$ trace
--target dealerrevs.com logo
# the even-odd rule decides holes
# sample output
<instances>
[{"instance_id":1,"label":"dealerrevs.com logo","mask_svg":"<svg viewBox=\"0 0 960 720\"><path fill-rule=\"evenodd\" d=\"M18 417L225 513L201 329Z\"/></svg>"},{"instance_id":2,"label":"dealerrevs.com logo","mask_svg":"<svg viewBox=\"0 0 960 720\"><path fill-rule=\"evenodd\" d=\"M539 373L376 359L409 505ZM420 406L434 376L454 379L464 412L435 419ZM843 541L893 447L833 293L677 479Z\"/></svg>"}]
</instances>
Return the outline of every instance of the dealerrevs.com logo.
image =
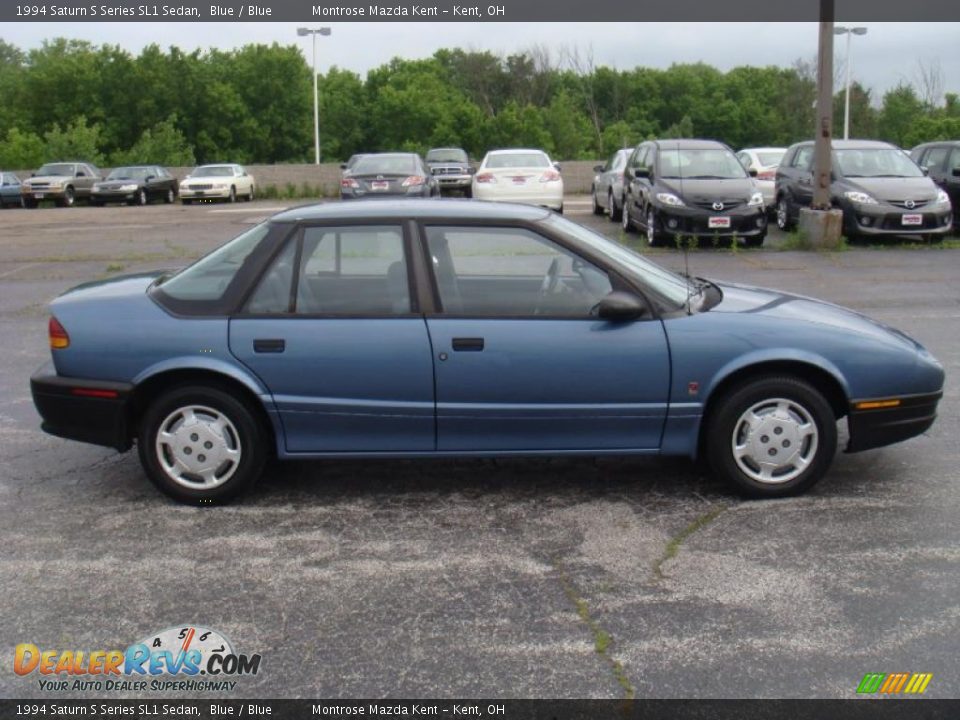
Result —
<instances>
[{"instance_id":1,"label":"dealerrevs.com logo","mask_svg":"<svg viewBox=\"0 0 960 720\"><path fill-rule=\"evenodd\" d=\"M76 650L42 649L31 642L16 645L14 657L14 672L20 676L36 675L40 690L53 692L60 691L232 691L238 683L238 677L258 674L261 654L237 654L228 638L217 631L197 626L171 627L130 645L124 650Z\"/></svg>"}]
</instances>

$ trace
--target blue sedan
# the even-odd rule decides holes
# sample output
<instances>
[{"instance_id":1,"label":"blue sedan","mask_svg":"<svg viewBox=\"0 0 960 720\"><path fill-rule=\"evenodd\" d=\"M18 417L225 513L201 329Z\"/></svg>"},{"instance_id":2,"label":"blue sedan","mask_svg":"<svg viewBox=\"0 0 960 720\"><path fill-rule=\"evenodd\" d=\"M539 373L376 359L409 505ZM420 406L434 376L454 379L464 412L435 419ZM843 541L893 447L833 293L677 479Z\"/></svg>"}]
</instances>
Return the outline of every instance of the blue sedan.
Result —
<instances>
[{"instance_id":1,"label":"blue sedan","mask_svg":"<svg viewBox=\"0 0 960 720\"><path fill-rule=\"evenodd\" d=\"M932 354L906 335L854 312L806 297L677 275L558 215L535 207L468 201L383 201L299 207L273 216L179 272L141 274L81 285L54 300L48 329L53 361L32 377L33 399L49 434L126 450L136 444L145 473L160 490L187 503L222 503L254 484L269 457L294 458L648 454L704 456L715 473L748 497L780 497L808 490L830 467L838 443L837 420L847 419L850 453L905 440L932 426L945 374Z\"/></svg>"}]
</instances>

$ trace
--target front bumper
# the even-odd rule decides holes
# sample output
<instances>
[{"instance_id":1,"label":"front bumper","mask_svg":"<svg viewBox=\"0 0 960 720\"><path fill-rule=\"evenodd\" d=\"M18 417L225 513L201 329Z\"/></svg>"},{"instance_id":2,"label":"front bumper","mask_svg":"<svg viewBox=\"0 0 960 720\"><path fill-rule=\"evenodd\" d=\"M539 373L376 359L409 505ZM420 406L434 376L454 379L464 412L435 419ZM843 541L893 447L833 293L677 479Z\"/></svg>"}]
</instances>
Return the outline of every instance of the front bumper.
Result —
<instances>
[{"instance_id":1,"label":"front bumper","mask_svg":"<svg viewBox=\"0 0 960 720\"><path fill-rule=\"evenodd\" d=\"M22 186L21 195L26 200L61 200L65 198L65 187L49 188L31 188L27 186Z\"/></svg>"},{"instance_id":2,"label":"front bumper","mask_svg":"<svg viewBox=\"0 0 960 720\"><path fill-rule=\"evenodd\" d=\"M365 200L388 199L401 199L405 198L422 199L426 199L431 197L429 189L425 186L419 186L413 189L407 189L402 192L378 191L367 191L341 190L341 200Z\"/></svg>"},{"instance_id":3,"label":"front bumper","mask_svg":"<svg viewBox=\"0 0 960 720\"><path fill-rule=\"evenodd\" d=\"M893 407L886 407L882 405L892 399L859 400L851 403L848 419L848 426L850 436L846 452L852 453L893 444L911 438L924 432L931 427L936 418L936 410L943 391L939 392L895 398L900 403ZM870 409L857 409L865 403L872 403L878 406Z\"/></svg>"},{"instance_id":4,"label":"front bumper","mask_svg":"<svg viewBox=\"0 0 960 720\"><path fill-rule=\"evenodd\" d=\"M137 191L126 192L114 191L101 191L92 193L90 197L92 202L109 203L119 203L131 201L136 197Z\"/></svg>"},{"instance_id":5,"label":"front bumper","mask_svg":"<svg viewBox=\"0 0 960 720\"><path fill-rule=\"evenodd\" d=\"M540 206L559 211L563 205L563 186L545 191L538 188L532 191L526 188L516 189L508 186L503 188L486 184L473 183L472 188L472 195L474 199L498 202L506 202Z\"/></svg>"},{"instance_id":6,"label":"front bumper","mask_svg":"<svg viewBox=\"0 0 960 720\"><path fill-rule=\"evenodd\" d=\"M42 419L41 429L50 434L67 439L116 448L119 452L131 448L130 408L133 384L62 377L53 373L51 365L45 365L31 377L31 392L35 406Z\"/></svg>"},{"instance_id":7,"label":"front bumper","mask_svg":"<svg viewBox=\"0 0 960 720\"><path fill-rule=\"evenodd\" d=\"M696 207L682 207L662 206L656 207L656 219L662 231L675 235L690 237L727 237L734 236L747 238L765 235L767 231L767 217L765 207L744 205L733 209L716 212ZM709 227L709 220L715 217L729 218L729 227Z\"/></svg>"},{"instance_id":8,"label":"front bumper","mask_svg":"<svg viewBox=\"0 0 960 720\"><path fill-rule=\"evenodd\" d=\"M467 174L463 175L435 174L433 176L438 182L441 188L458 189L464 189L469 188L472 184L472 175Z\"/></svg>"},{"instance_id":9,"label":"front bumper","mask_svg":"<svg viewBox=\"0 0 960 720\"><path fill-rule=\"evenodd\" d=\"M849 235L874 236L922 234L947 235L952 229L952 209L948 206L941 206L936 209L917 208L916 211L884 204L862 205L845 202L841 204L844 214L844 230ZM918 225L903 225L903 215L922 215L922 223Z\"/></svg>"},{"instance_id":10,"label":"front bumper","mask_svg":"<svg viewBox=\"0 0 960 720\"><path fill-rule=\"evenodd\" d=\"M182 199L225 199L230 197L230 186L222 189L211 189L197 190L181 187L179 191L179 197Z\"/></svg>"}]
</instances>

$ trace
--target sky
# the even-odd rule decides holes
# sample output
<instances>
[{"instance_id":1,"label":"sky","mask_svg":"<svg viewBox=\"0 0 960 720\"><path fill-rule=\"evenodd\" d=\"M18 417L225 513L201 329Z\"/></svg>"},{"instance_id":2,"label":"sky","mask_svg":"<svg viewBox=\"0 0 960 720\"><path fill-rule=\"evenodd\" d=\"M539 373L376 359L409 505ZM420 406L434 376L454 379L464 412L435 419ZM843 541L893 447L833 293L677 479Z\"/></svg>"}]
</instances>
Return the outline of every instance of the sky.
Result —
<instances>
[{"instance_id":1,"label":"sky","mask_svg":"<svg viewBox=\"0 0 960 720\"><path fill-rule=\"evenodd\" d=\"M363 74L397 56L411 59L428 57L441 48L459 48L510 54L537 44L553 48L576 48L583 54L592 52L594 64L626 69L639 65L664 68L674 63L704 62L725 71L740 65L791 65L796 58L815 59L817 47L817 23L362 23L328 22L333 35L317 39L317 70L323 72L333 65ZM227 49L253 42L297 44L310 61L310 38L297 38L295 23L47 23L9 23L0 30L0 37L24 49L38 46L46 39L60 36L123 46L135 54L147 44L174 45L189 51L211 47ZM847 23L868 28L868 34L852 38L851 77L872 90L877 103L885 90L917 80L919 63L940 66L945 92L960 92L960 23ZM845 55L845 37L836 38L835 61L841 68Z\"/></svg>"}]
</instances>

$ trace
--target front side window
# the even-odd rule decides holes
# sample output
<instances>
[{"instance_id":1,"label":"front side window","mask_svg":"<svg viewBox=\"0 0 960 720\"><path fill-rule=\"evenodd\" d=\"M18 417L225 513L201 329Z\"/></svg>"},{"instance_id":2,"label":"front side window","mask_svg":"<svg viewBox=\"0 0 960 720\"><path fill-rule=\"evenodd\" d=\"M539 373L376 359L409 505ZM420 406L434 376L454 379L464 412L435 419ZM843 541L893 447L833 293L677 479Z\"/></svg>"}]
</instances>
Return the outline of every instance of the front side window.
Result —
<instances>
[{"instance_id":1,"label":"front side window","mask_svg":"<svg viewBox=\"0 0 960 720\"><path fill-rule=\"evenodd\" d=\"M352 227L308 227L286 246L261 279L247 305L247 312L256 314L271 313L293 313L301 315L387 315L410 314L411 308L408 276L401 228L393 226L356 226Z\"/></svg>"},{"instance_id":2,"label":"front side window","mask_svg":"<svg viewBox=\"0 0 960 720\"><path fill-rule=\"evenodd\" d=\"M611 281L607 273L541 235L522 228L431 226L426 231L428 248L443 311L450 314L485 317L529 317L534 316L589 317L601 299L612 291Z\"/></svg>"}]
</instances>

